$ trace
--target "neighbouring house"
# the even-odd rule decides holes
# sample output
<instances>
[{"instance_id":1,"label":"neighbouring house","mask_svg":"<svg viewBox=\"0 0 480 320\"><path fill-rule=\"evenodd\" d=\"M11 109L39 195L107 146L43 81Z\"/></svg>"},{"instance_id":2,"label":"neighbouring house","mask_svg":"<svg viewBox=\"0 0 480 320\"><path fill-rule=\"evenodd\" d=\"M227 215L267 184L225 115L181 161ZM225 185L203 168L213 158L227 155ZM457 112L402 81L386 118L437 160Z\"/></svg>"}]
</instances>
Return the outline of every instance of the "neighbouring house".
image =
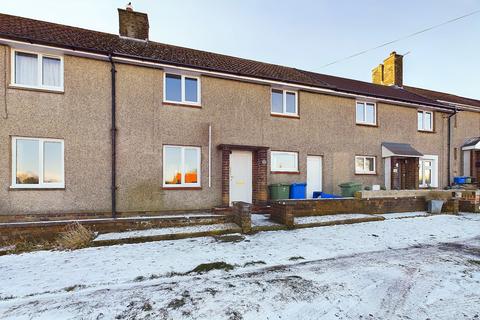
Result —
<instances>
[{"instance_id":1,"label":"neighbouring house","mask_svg":"<svg viewBox=\"0 0 480 320\"><path fill-rule=\"evenodd\" d=\"M449 185L454 175L479 173L480 101L404 86L401 80L403 69L401 56L394 53L373 72L374 84L229 56L158 43L149 39L148 16L129 9L119 9L119 35L110 34L15 16L0 14L0 203L0 214L68 213L83 212L142 212L201 209L230 205L239 200L261 204L268 200L268 185L276 183L307 182L308 198L315 191L338 192L340 182L358 181L366 185L385 185L387 189L441 188Z\"/></svg>"}]
</instances>

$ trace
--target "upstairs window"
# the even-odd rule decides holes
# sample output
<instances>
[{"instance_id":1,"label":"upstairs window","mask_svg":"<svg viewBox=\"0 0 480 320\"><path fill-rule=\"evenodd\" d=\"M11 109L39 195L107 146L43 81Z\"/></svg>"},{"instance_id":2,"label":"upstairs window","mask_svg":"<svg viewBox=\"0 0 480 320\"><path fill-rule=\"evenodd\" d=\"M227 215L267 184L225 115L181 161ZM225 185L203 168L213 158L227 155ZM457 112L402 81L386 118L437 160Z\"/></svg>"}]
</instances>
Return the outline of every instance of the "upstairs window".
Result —
<instances>
[{"instance_id":1,"label":"upstairs window","mask_svg":"<svg viewBox=\"0 0 480 320\"><path fill-rule=\"evenodd\" d=\"M376 158L372 156L356 156L355 159L355 173L358 174L375 174L376 172Z\"/></svg>"},{"instance_id":2,"label":"upstairs window","mask_svg":"<svg viewBox=\"0 0 480 320\"><path fill-rule=\"evenodd\" d=\"M12 84L15 86L30 88L36 88L59 91L63 90L63 58L59 56L54 56L14 50L12 52Z\"/></svg>"},{"instance_id":3,"label":"upstairs window","mask_svg":"<svg viewBox=\"0 0 480 320\"><path fill-rule=\"evenodd\" d=\"M293 152L271 151L271 172L289 172L298 173L298 152Z\"/></svg>"},{"instance_id":4,"label":"upstairs window","mask_svg":"<svg viewBox=\"0 0 480 320\"><path fill-rule=\"evenodd\" d=\"M169 188L182 187L200 187L200 167L201 159L199 147L175 146L164 146L163 153L163 187Z\"/></svg>"},{"instance_id":5,"label":"upstairs window","mask_svg":"<svg viewBox=\"0 0 480 320\"><path fill-rule=\"evenodd\" d=\"M418 130L421 131L433 131L433 112L427 111L419 111L417 112L418 124Z\"/></svg>"},{"instance_id":6,"label":"upstairs window","mask_svg":"<svg viewBox=\"0 0 480 320\"><path fill-rule=\"evenodd\" d=\"M164 84L164 102L187 104L194 105L200 105L200 79L197 77L165 73Z\"/></svg>"},{"instance_id":7,"label":"upstairs window","mask_svg":"<svg viewBox=\"0 0 480 320\"><path fill-rule=\"evenodd\" d=\"M12 188L64 188L64 140L52 139L12 137Z\"/></svg>"},{"instance_id":8,"label":"upstairs window","mask_svg":"<svg viewBox=\"0 0 480 320\"><path fill-rule=\"evenodd\" d=\"M271 114L285 115L294 116L298 116L297 97L297 92L293 91L274 89L272 89L271 94Z\"/></svg>"},{"instance_id":9,"label":"upstairs window","mask_svg":"<svg viewBox=\"0 0 480 320\"><path fill-rule=\"evenodd\" d=\"M362 102L356 102L356 123L359 124L372 125L376 125L376 104L374 103Z\"/></svg>"}]
</instances>

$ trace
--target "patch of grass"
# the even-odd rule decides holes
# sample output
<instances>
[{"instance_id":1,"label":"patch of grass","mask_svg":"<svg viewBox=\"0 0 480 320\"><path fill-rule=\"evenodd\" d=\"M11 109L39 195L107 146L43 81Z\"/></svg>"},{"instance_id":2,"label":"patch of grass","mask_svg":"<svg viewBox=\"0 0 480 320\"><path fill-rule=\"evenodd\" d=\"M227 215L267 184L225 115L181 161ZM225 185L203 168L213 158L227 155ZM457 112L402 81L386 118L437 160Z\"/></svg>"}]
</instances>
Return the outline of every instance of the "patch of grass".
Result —
<instances>
[{"instance_id":1,"label":"patch of grass","mask_svg":"<svg viewBox=\"0 0 480 320\"><path fill-rule=\"evenodd\" d=\"M142 310L145 311L150 311L154 308L152 306L149 302L145 302L142 307Z\"/></svg>"},{"instance_id":2,"label":"patch of grass","mask_svg":"<svg viewBox=\"0 0 480 320\"><path fill-rule=\"evenodd\" d=\"M143 276L138 276L133 280L136 282L141 282L146 280L147 279Z\"/></svg>"},{"instance_id":3,"label":"patch of grass","mask_svg":"<svg viewBox=\"0 0 480 320\"><path fill-rule=\"evenodd\" d=\"M15 298L15 296L11 295L9 296L1 297L0 295L0 301L4 301L11 300Z\"/></svg>"},{"instance_id":4,"label":"patch of grass","mask_svg":"<svg viewBox=\"0 0 480 320\"><path fill-rule=\"evenodd\" d=\"M224 235L215 237L216 241L223 242L240 242L245 240L245 237L241 235L237 235L233 234L235 235Z\"/></svg>"},{"instance_id":5,"label":"patch of grass","mask_svg":"<svg viewBox=\"0 0 480 320\"><path fill-rule=\"evenodd\" d=\"M230 271L234 269L234 266L225 262L212 262L214 263L209 263L201 264L196 267L188 273L205 273L214 270L219 270Z\"/></svg>"},{"instance_id":6,"label":"patch of grass","mask_svg":"<svg viewBox=\"0 0 480 320\"><path fill-rule=\"evenodd\" d=\"M468 259L470 260L467 260L469 263L475 265L480 266L480 260Z\"/></svg>"},{"instance_id":7,"label":"patch of grass","mask_svg":"<svg viewBox=\"0 0 480 320\"><path fill-rule=\"evenodd\" d=\"M190 294L187 290L182 293L182 297L178 299L177 298L170 301L168 305L167 304L167 308L174 309L178 309L186 304L186 300L190 298Z\"/></svg>"},{"instance_id":8,"label":"patch of grass","mask_svg":"<svg viewBox=\"0 0 480 320\"><path fill-rule=\"evenodd\" d=\"M305 258L301 256L294 256L289 258L290 261L305 260Z\"/></svg>"},{"instance_id":9,"label":"patch of grass","mask_svg":"<svg viewBox=\"0 0 480 320\"><path fill-rule=\"evenodd\" d=\"M25 237L21 237L8 243L5 243L1 245L6 250L0 251L0 255L15 254L19 254L21 253L41 250L48 250L56 248L54 244L45 240L37 240L30 238Z\"/></svg>"},{"instance_id":10,"label":"patch of grass","mask_svg":"<svg viewBox=\"0 0 480 320\"><path fill-rule=\"evenodd\" d=\"M78 249L86 247L90 245L94 238L94 233L90 230L82 225L78 222L74 223L66 227L66 231L59 235L56 241L57 245L59 249L70 250Z\"/></svg>"},{"instance_id":11,"label":"patch of grass","mask_svg":"<svg viewBox=\"0 0 480 320\"><path fill-rule=\"evenodd\" d=\"M79 289L82 289L87 287L84 285L72 285L74 286L70 286L63 289L64 291L69 292Z\"/></svg>"},{"instance_id":12,"label":"patch of grass","mask_svg":"<svg viewBox=\"0 0 480 320\"><path fill-rule=\"evenodd\" d=\"M249 261L251 262L246 262L243 267L245 267L257 265L262 264L260 265L264 265L267 263L263 261Z\"/></svg>"}]
</instances>

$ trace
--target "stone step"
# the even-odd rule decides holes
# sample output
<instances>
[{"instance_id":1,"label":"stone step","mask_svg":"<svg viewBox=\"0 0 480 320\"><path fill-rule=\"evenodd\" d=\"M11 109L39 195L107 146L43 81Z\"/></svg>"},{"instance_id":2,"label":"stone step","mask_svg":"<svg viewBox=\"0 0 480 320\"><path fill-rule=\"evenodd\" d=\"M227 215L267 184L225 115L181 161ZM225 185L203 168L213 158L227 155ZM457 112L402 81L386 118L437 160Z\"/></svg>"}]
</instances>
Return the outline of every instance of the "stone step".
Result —
<instances>
[{"instance_id":1,"label":"stone step","mask_svg":"<svg viewBox=\"0 0 480 320\"><path fill-rule=\"evenodd\" d=\"M386 219L380 215L358 214L335 214L333 215L321 215L313 216L295 217L294 224L294 228L305 228L338 225L347 224L362 223L367 222L382 221Z\"/></svg>"},{"instance_id":2,"label":"stone step","mask_svg":"<svg viewBox=\"0 0 480 320\"><path fill-rule=\"evenodd\" d=\"M241 228L237 225L233 223L225 223L221 224L203 225L166 228L157 228L153 229L110 233L101 234L93 241L92 246L103 246L149 242L165 240L172 240L198 237L215 236L237 233L241 233Z\"/></svg>"}]
</instances>

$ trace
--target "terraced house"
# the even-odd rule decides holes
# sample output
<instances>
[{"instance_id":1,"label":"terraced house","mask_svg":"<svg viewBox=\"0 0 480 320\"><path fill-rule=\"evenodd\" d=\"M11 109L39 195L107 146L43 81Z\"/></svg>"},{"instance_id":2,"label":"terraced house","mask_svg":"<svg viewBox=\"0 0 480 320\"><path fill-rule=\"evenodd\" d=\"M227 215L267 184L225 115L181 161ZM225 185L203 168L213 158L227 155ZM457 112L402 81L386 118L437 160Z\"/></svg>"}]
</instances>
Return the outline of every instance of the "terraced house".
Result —
<instances>
[{"instance_id":1,"label":"terraced house","mask_svg":"<svg viewBox=\"0 0 480 320\"><path fill-rule=\"evenodd\" d=\"M105 33L14 16L0 14L0 214L160 211L204 209L226 206L237 200L261 204L268 200L268 184L307 181L307 196L311 197L314 191L338 192L338 183L358 180L365 185L382 184L388 189L442 188L448 185L454 175L466 174L477 176L480 165L480 101L406 86L402 82L402 56L392 53L383 64L373 70L373 84L228 56L163 44L150 40L147 14L119 9L119 35Z\"/></svg>"}]
</instances>

